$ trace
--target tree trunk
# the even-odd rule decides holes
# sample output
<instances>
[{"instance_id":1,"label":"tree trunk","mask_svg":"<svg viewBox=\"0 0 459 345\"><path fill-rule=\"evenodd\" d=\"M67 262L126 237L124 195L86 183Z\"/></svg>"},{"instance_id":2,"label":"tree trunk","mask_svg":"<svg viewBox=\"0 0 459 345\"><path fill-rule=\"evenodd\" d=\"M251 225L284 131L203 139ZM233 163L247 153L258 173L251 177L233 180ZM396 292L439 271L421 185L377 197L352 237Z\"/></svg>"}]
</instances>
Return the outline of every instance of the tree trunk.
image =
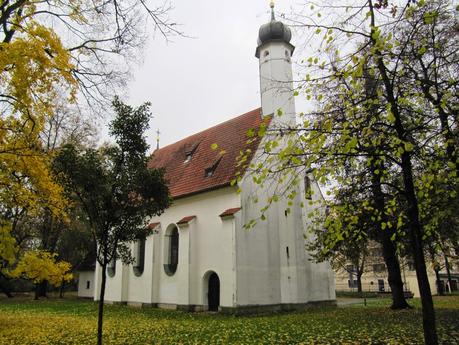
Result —
<instances>
[{"instance_id":1,"label":"tree trunk","mask_svg":"<svg viewBox=\"0 0 459 345\"><path fill-rule=\"evenodd\" d=\"M102 340L103 320L103 316L104 300L106 281L106 268L107 264L105 263L102 267L102 278L100 294L99 298L98 311L98 319L97 340L97 345L102 345Z\"/></svg>"},{"instance_id":2,"label":"tree trunk","mask_svg":"<svg viewBox=\"0 0 459 345\"><path fill-rule=\"evenodd\" d=\"M412 255L415 263L416 273L422 304L424 339L426 345L438 345L438 338L436 328L435 313L431 291L427 273L426 264L424 254L422 238L422 229L419 217L419 210L415 190L413 178L411 159L410 153L405 151L401 156L401 165L408 209L407 215L409 222L409 233ZM404 131L398 112L394 112L396 115L396 127L399 127L400 132Z\"/></svg>"},{"instance_id":3,"label":"tree trunk","mask_svg":"<svg viewBox=\"0 0 459 345\"><path fill-rule=\"evenodd\" d=\"M64 292L65 282L63 279L59 290L59 298L63 298L64 296Z\"/></svg>"},{"instance_id":4,"label":"tree trunk","mask_svg":"<svg viewBox=\"0 0 459 345\"><path fill-rule=\"evenodd\" d=\"M373 160L370 161L370 166L372 185L372 194L374 201L376 210L380 212L381 216L381 220L378 225L380 229L378 232L378 238L383 250L383 256L388 274L388 281L391 289L392 301L391 309L405 309L410 307L405 298L400 266L396 253L396 247L391 238L394 233L388 227L385 229L380 228L382 223L387 223L388 219L385 213L386 204L384 194L382 190L379 174L376 173L376 170L383 171L384 167L382 162L377 163Z\"/></svg>"},{"instance_id":5,"label":"tree trunk","mask_svg":"<svg viewBox=\"0 0 459 345\"><path fill-rule=\"evenodd\" d=\"M405 309L410 307L405 298L401 274L400 265L396 253L396 247L391 238L394 233L390 228L382 229L382 223L387 223L388 219L385 209L386 205L385 196L382 189L380 174L384 169L384 163L378 160L377 152L375 147L370 146L368 152L370 155L369 161L372 186L371 187L372 195L375 205L376 210L381 214L381 221L377 222L379 230L377 233L378 242L382 245L384 259L388 274L388 282L391 288L392 302L391 309ZM367 74L366 76L365 91L368 98L377 98L376 87L376 82L374 78ZM376 113L377 109L371 109Z\"/></svg>"},{"instance_id":6,"label":"tree trunk","mask_svg":"<svg viewBox=\"0 0 459 345\"><path fill-rule=\"evenodd\" d=\"M36 293L38 296L39 297L47 297L47 292L48 282L45 280L37 284L36 285Z\"/></svg>"},{"instance_id":7,"label":"tree trunk","mask_svg":"<svg viewBox=\"0 0 459 345\"><path fill-rule=\"evenodd\" d=\"M363 292L362 289L362 283L361 278L363 271L362 273L358 272L357 275L357 288L358 293L362 293Z\"/></svg>"},{"instance_id":8,"label":"tree trunk","mask_svg":"<svg viewBox=\"0 0 459 345\"><path fill-rule=\"evenodd\" d=\"M438 340L435 321L435 314L431 292L427 274L422 241L422 229L419 218L419 208L414 185L411 158L411 153L404 150L401 156L401 166L406 199L408 210L407 215L409 226L408 231L416 272L422 305L423 322L424 340L426 345L438 345ZM397 101L395 95L393 82L387 71L377 40L374 9L372 0L368 0L371 22L371 30L370 34L372 45L375 49L374 54L378 70L381 76L385 91L386 97L395 120L394 127L398 138L402 143L409 142L407 133L403 124Z\"/></svg>"},{"instance_id":9,"label":"tree trunk","mask_svg":"<svg viewBox=\"0 0 459 345\"><path fill-rule=\"evenodd\" d=\"M38 300L39 298L39 286L40 284L38 283L34 285L36 286L35 287L34 300Z\"/></svg>"},{"instance_id":10,"label":"tree trunk","mask_svg":"<svg viewBox=\"0 0 459 345\"><path fill-rule=\"evenodd\" d=\"M386 266L388 273L388 282L391 288L392 302L391 309L403 309L410 308L410 306L407 302L404 293L403 283L399 261L396 255L396 250L395 246L390 237L392 232L387 231L383 231L382 234L383 255Z\"/></svg>"},{"instance_id":11,"label":"tree trunk","mask_svg":"<svg viewBox=\"0 0 459 345\"><path fill-rule=\"evenodd\" d=\"M421 297L423 316L424 339L426 345L438 345L438 339L436 330L434 306L427 274L426 269L425 261L422 248L420 225L415 223L410 226L412 228L410 232L411 242L414 260L415 262L418 285Z\"/></svg>"}]
</instances>

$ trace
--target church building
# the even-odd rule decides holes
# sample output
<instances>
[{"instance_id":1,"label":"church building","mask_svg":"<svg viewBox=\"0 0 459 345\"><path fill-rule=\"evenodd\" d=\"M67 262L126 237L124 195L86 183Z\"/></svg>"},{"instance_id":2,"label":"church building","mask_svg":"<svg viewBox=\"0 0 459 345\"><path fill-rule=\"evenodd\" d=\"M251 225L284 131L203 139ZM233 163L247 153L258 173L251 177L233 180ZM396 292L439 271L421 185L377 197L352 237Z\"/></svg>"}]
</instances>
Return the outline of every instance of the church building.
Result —
<instances>
[{"instance_id":1,"label":"church building","mask_svg":"<svg viewBox=\"0 0 459 345\"><path fill-rule=\"evenodd\" d=\"M295 125L295 106L293 91L291 57L295 47L290 43L291 31L286 25L275 19L273 11L271 21L260 28L256 56L260 62L261 108L253 110L155 151L149 163L152 168L164 167L173 203L162 215L151 219L149 224L152 234L145 239L132 244L135 263L128 266L116 261L107 270L106 301L134 305L149 305L166 308L196 311L208 310L236 313L300 309L316 303L334 304L335 300L334 275L329 263L314 263L305 248L305 238L311 199L323 198L320 190L312 176L302 176L291 210L287 212L287 201L274 202L265 213L266 220L259 220L252 229L245 229L244 225L260 216L261 205L254 202L255 197L264 201L271 195L270 182L260 186L255 183L249 173L236 166L237 158L241 152L249 152L247 161L256 164L264 159L264 139L256 138L248 141L247 133L263 124L270 126ZM100 282L100 266L96 266L94 297L98 299ZM239 172L242 176L240 182L234 186L231 182ZM282 110L283 116L276 116L278 109ZM218 149L212 149L213 144L218 144Z\"/></svg>"}]
</instances>

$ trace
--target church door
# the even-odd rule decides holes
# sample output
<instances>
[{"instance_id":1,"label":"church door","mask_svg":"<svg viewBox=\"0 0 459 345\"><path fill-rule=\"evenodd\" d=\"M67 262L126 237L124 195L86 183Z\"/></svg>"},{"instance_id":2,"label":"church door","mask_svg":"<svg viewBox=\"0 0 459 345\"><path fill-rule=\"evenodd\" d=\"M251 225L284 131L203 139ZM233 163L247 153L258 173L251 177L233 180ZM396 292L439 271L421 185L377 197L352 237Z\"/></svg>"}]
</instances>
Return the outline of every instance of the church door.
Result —
<instances>
[{"instance_id":1,"label":"church door","mask_svg":"<svg viewBox=\"0 0 459 345\"><path fill-rule=\"evenodd\" d=\"M209 310L212 311L218 311L218 308L220 304L220 281L218 276L216 273L212 273L209 278L208 285L208 296Z\"/></svg>"}]
</instances>

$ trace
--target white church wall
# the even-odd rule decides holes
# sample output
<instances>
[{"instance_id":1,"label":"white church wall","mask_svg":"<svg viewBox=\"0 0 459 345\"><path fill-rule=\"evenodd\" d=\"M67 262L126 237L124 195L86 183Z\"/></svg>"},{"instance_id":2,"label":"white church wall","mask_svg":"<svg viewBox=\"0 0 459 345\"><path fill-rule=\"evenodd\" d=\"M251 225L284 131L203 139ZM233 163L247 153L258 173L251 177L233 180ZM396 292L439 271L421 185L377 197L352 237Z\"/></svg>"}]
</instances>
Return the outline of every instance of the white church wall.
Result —
<instances>
[{"instance_id":1,"label":"white church wall","mask_svg":"<svg viewBox=\"0 0 459 345\"><path fill-rule=\"evenodd\" d=\"M306 251L306 258L309 264L310 268L308 271L308 299L313 302L331 300L336 300L335 285L335 279L334 272L329 262L327 261L320 263L314 262L311 256ZM321 207L320 212L325 212L324 208L317 204L317 200L321 201L324 199L318 183L314 180L313 176L309 176L311 183L311 200L306 200L305 205L306 206L302 211L303 224L305 224L305 234L304 245L308 241L314 240L309 230L312 223L312 219L308 215L312 210ZM301 186L303 195L305 194L304 183Z\"/></svg>"},{"instance_id":2,"label":"white church wall","mask_svg":"<svg viewBox=\"0 0 459 345\"><path fill-rule=\"evenodd\" d=\"M160 242L157 247L160 252L158 256L162 259L155 263L158 275L152 277L152 281L157 283L157 290L152 292L152 302L163 306L172 305L206 305L206 288L205 274L212 271L218 274L220 281L220 306L233 306L233 285L234 276L232 263L234 254L232 242L233 238L231 220L223 220L218 216L228 208L240 207L240 199L232 186L176 200L173 205L159 217L153 218L150 222L161 222L161 231L159 235L153 235L154 241ZM174 275L168 277L163 268L163 256L165 248L164 241L164 231L169 224L176 223L185 216L197 216L188 226L179 226L179 264Z\"/></svg>"},{"instance_id":3,"label":"white church wall","mask_svg":"<svg viewBox=\"0 0 459 345\"><path fill-rule=\"evenodd\" d=\"M242 205L241 216L236 231L237 285L237 305L241 306L248 305L258 305L277 304L281 303L280 274L281 276L279 261L279 234L278 230L279 222L277 204L273 204L266 212L267 221L258 220L257 224L254 228L247 230L242 227L253 219L257 219L261 216L260 209L264 206L269 194L253 183L250 177L242 179L241 186L242 191L241 195ZM259 202L255 203L253 198L258 198Z\"/></svg>"},{"instance_id":4,"label":"white church wall","mask_svg":"<svg viewBox=\"0 0 459 345\"><path fill-rule=\"evenodd\" d=\"M155 235L150 235L145 242L145 253L144 268L141 275L135 275L133 265L127 265L126 285L125 289L127 290L126 295L126 301L133 304L140 303L151 303L152 285L151 283L153 278L153 264L154 266L153 258L154 254L153 245ZM131 243L131 252L134 253L135 244ZM135 288L140 287L142 288Z\"/></svg>"},{"instance_id":5,"label":"white church wall","mask_svg":"<svg viewBox=\"0 0 459 345\"><path fill-rule=\"evenodd\" d=\"M78 274L78 297L87 298L93 298L94 296L95 271L79 271Z\"/></svg>"},{"instance_id":6,"label":"white church wall","mask_svg":"<svg viewBox=\"0 0 459 345\"><path fill-rule=\"evenodd\" d=\"M144 273L139 277L135 276L132 265L123 265L117 260L115 277L107 277L107 282L105 299L110 302L127 302L131 304L144 303L151 303L158 304L163 307L174 307L178 305L206 305L206 289L204 277L207 272L213 271L220 277L220 305L225 306L233 306L234 274L232 263L234 254L233 237L234 226L232 220L223 220L218 216L228 208L240 207L240 199L234 187L228 187L177 200L159 217L152 218L150 222L160 222L159 233L150 235L146 240ZM188 226L179 226L179 262L176 273L169 277L164 270L165 231L168 225L176 223L185 216L197 216ZM100 276L100 267L95 268Z\"/></svg>"},{"instance_id":7,"label":"white church wall","mask_svg":"<svg viewBox=\"0 0 459 345\"><path fill-rule=\"evenodd\" d=\"M253 229L247 230L240 228L236 230L237 242L237 305L297 304L310 302L335 300L334 285L334 276L329 263L313 263L305 247L305 235L307 236L307 220L305 214L309 213L312 209L304 195L303 188L298 187L298 194L293 200L290 213L284 213L288 206L286 200L281 200L272 204L265 214L267 221L259 220ZM257 219L262 214L260 210L274 193L273 188L277 181L267 181L264 188L253 183L249 176L241 182L243 206L241 224L247 223L252 219ZM316 190L314 198L322 198L317 185L313 184L312 188ZM254 203L252 198L256 193L259 203ZM303 209L299 206L301 201L306 205Z\"/></svg>"},{"instance_id":8,"label":"white church wall","mask_svg":"<svg viewBox=\"0 0 459 345\"><path fill-rule=\"evenodd\" d=\"M107 301L116 302L127 302L127 294L128 282L127 277L129 269L129 265L125 265L119 260L117 260L115 270L115 275L111 278L107 273L105 295L104 299ZM99 296L95 296L97 300Z\"/></svg>"}]
</instances>

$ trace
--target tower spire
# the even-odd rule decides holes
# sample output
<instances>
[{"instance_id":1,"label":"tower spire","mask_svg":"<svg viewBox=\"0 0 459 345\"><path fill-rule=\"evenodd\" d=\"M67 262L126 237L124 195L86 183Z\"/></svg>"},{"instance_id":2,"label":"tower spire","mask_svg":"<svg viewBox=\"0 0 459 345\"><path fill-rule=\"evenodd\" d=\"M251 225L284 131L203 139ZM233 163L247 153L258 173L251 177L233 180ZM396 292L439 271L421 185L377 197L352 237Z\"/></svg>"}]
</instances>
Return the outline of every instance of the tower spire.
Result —
<instances>
[{"instance_id":1,"label":"tower spire","mask_svg":"<svg viewBox=\"0 0 459 345\"><path fill-rule=\"evenodd\" d=\"M274 0L272 0L270 1L271 15L271 20L273 21L275 20L275 16L274 9L275 4Z\"/></svg>"}]
</instances>

